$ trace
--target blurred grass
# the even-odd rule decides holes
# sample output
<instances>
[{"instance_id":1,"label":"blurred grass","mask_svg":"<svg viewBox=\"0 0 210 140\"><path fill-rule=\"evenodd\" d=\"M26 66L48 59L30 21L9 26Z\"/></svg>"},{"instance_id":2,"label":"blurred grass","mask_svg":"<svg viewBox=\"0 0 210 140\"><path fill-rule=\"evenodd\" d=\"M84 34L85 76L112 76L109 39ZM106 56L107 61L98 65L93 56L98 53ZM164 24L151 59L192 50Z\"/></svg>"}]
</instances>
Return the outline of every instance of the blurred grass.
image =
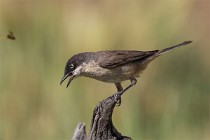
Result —
<instances>
[{"instance_id":1,"label":"blurred grass","mask_svg":"<svg viewBox=\"0 0 210 140\"><path fill-rule=\"evenodd\" d=\"M113 115L114 123L122 134L130 136L134 139L157 140L188 140L206 140L210 138L210 74L209 51L210 23L209 14L210 5L208 1L150 1L130 2L126 1L116 2L107 1L97 2L88 2L65 1L61 2L55 1L51 2L19 1L11 1L0 0L0 35L5 35L11 30L17 38L15 41L0 38L0 104L0 139L5 140L28 139L32 140L39 139L69 139L72 135L74 128L78 122L85 122L89 128L93 109L97 103L115 92L114 85L102 83L91 79L83 78L78 78L71 84L69 89L65 89L65 86L58 86L67 59L74 54L83 51L93 51L111 49L127 49L146 50L159 49L179 43L185 40L194 40L193 44L173 51L159 58L150 64L149 68L143 73L136 86L126 93L123 97L122 107L116 109ZM125 81L124 86L129 83Z\"/></svg>"}]
</instances>

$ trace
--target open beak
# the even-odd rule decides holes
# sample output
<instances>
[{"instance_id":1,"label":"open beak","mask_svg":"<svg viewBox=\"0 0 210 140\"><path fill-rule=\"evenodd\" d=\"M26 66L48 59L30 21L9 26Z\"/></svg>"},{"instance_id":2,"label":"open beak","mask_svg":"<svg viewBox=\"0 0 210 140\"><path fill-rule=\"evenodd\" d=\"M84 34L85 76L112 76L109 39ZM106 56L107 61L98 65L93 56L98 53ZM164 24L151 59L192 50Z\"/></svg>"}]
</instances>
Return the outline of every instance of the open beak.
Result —
<instances>
[{"instance_id":1,"label":"open beak","mask_svg":"<svg viewBox=\"0 0 210 140\"><path fill-rule=\"evenodd\" d=\"M70 85L71 81L75 78L74 74L73 76L72 73L67 73L69 74L64 75L60 82L60 86L63 82L64 80L65 82L65 78L66 80L69 76L70 78L67 84L66 88Z\"/></svg>"}]
</instances>

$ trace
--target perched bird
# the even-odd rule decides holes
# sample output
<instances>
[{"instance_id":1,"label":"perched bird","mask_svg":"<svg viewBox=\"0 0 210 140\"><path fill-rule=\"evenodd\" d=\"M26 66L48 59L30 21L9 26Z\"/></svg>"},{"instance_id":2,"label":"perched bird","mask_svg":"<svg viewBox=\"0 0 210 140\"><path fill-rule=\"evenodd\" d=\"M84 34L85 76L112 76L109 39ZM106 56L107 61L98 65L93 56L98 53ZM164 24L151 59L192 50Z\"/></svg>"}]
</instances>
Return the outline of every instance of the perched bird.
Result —
<instances>
[{"instance_id":1,"label":"perched bird","mask_svg":"<svg viewBox=\"0 0 210 140\"><path fill-rule=\"evenodd\" d=\"M117 100L119 100L119 106L121 102L121 95L126 91L137 83L137 79L136 79L146 68L149 63L156 58L161 55L175 48L186 45L191 43L193 41L186 41L184 42L176 45L160 50L147 51L125 50L110 50L94 52L85 52L77 54L73 56L67 61L64 72L64 75L60 82L60 84L62 84L64 80L68 78L69 76L69 82L68 80L67 87L68 87L72 80L80 76L88 77L91 78L104 82L110 83L114 83L116 87L118 92L117 93L118 97ZM121 86L121 82L126 80L130 80L131 84L124 88Z\"/></svg>"}]
</instances>

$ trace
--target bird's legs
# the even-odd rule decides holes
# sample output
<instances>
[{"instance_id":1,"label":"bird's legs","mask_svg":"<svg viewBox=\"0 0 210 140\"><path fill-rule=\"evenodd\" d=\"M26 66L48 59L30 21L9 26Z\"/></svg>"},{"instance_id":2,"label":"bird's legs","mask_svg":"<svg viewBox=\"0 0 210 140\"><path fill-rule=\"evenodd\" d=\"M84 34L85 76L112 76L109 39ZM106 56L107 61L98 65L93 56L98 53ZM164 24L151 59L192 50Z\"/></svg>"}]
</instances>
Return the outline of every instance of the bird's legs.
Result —
<instances>
[{"instance_id":1,"label":"bird's legs","mask_svg":"<svg viewBox=\"0 0 210 140\"><path fill-rule=\"evenodd\" d=\"M115 83L115 85L117 89L117 93L121 92L122 90L123 92L123 87L122 87L121 83ZM118 99L117 100L116 106L120 106L121 104L121 96L117 98L120 98Z\"/></svg>"},{"instance_id":2,"label":"bird's legs","mask_svg":"<svg viewBox=\"0 0 210 140\"><path fill-rule=\"evenodd\" d=\"M115 95L115 97L118 102L117 101L117 106L120 106L121 102L121 95L133 86L137 83L137 82L136 78L132 77L130 78L131 84L129 85L124 89L122 87L120 83L115 83L115 85L118 91Z\"/></svg>"}]
</instances>

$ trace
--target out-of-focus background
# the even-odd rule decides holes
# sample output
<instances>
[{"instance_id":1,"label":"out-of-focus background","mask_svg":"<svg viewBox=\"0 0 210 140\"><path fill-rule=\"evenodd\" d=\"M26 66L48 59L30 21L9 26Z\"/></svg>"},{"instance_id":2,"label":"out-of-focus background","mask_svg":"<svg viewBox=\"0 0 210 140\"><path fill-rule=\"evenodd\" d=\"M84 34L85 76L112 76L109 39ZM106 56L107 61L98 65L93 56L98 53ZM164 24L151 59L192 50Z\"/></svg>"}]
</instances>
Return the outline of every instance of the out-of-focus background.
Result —
<instances>
[{"instance_id":1,"label":"out-of-focus background","mask_svg":"<svg viewBox=\"0 0 210 140\"><path fill-rule=\"evenodd\" d=\"M116 92L114 84L109 84L86 78L79 78L73 81L68 89L65 88L66 82L61 86L59 84L67 59L74 54L85 51L111 50L113 49L146 50L160 49L180 43L186 40L193 40L192 44L175 50L156 59L138 80L137 85L123 95L122 105L114 110L113 122L118 130L123 134L132 137L133 139L156 140L205 140L210 139L210 43L210 4L208 0L172 0L126 1L87 1L83 2L73 1L37 1L0 0L0 119L0 140L62 140L71 138L75 127L78 122L85 122L89 131L93 108L102 100ZM16 40L5 39L9 31L13 32ZM123 87L130 83L124 82Z\"/></svg>"}]
</instances>

